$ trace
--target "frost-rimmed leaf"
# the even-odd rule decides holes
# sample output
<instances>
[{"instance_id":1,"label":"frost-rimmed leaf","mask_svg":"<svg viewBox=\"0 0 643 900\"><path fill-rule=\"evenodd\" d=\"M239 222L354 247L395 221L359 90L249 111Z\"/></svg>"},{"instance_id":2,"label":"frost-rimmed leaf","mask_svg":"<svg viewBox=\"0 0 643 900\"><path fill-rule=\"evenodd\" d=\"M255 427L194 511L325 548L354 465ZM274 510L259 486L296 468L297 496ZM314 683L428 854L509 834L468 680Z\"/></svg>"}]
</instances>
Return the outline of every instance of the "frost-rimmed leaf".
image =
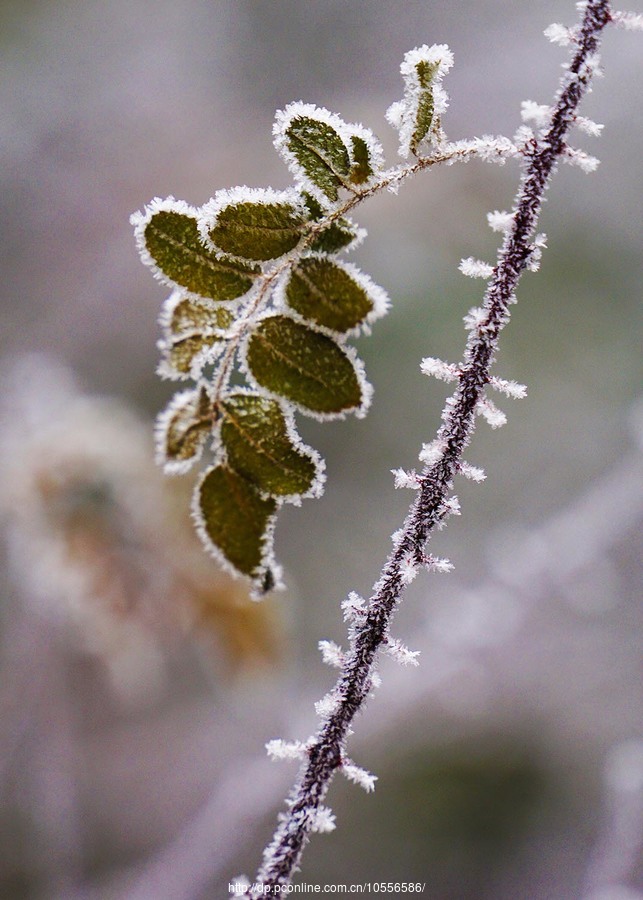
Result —
<instances>
[{"instance_id":1,"label":"frost-rimmed leaf","mask_svg":"<svg viewBox=\"0 0 643 900\"><path fill-rule=\"evenodd\" d=\"M273 129L275 146L286 162L300 185L324 204L338 201L340 188L367 184L382 166L383 156L381 146L369 130L358 124L349 124L323 107L298 102L290 104L282 111L278 111Z\"/></svg>"},{"instance_id":2,"label":"frost-rimmed leaf","mask_svg":"<svg viewBox=\"0 0 643 900\"><path fill-rule=\"evenodd\" d=\"M164 356L156 370L161 377L175 380L198 379L204 367L214 362L225 348L225 342L212 335L194 333L185 335L166 341L160 341L159 346Z\"/></svg>"},{"instance_id":3,"label":"frost-rimmed leaf","mask_svg":"<svg viewBox=\"0 0 643 900\"><path fill-rule=\"evenodd\" d=\"M278 506L276 499L262 497L254 487L244 478L225 465L208 468L196 487L193 500L193 514L198 532L208 550L232 573L245 575L254 581L258 593L264 593L277 585L280 573L272 558L272 536L274 528L274 519Z\"/></svg>"},{"instance_id":4,"label":"frost-rimmed leaf","mask_svg":"<svg viewBox=\"0 0 643 900\"><path fill-rule=\"evenodd\" d=\"M370 401L371 389L364 376L363 367L352 348L341 346L329 336L283 315L273 315L261 320L248 340L245 351L245 362L250 378L270 393L288 399L304 412L320 419L339 418L350 411L363 416Z\"/></svg>"},{"instance_id":5,"label":"frost-rimmed leaf","mask_svg":"<svg viewBox=\"0 0 643 900\"><path fill-rule=\"evenodd\" d=\"M206 299L199 299L186 295L184 291L175 290L165 302L161 311L160 324L170 337L177 337L194 333L220 335L228 329L233 321L233 316L230 310L226 307Z\"/></svg>"},{"instance_id":6,"label":"frost-rimmed leaf","mask_svg":"<svg viewBox=\"0 0 643 900\"><path fill-rule=\"evenodd\" d=\"M252 286L254 279L259 273L258 267L250 266L229 258L223 258L204 246L198 231L197 211L185 203L170 197L164 200L156 198L142 212L136 213L130 219L134 229L142 261L153 269L156 276L167 284L184 288L193 294L221 301L234 300L244 295Z\"/></svg>"},{"instance_id":7,"label":"frost-rimmed leaf","mask_svg":"<svg viewBox=\"0 0 643 900\"><path fill-rule=\"evenodd\" d=\"M384 315L388 308L389 302L386 293L356 267L350 264L331 259L323 255L312 255L300 260L292 269L278 292L278 299L305 319L309 320L322 327L338 333L358 332L360 327Z\"/></svg>"},{"instance_id":8,"label":"frost-rimmed leaf","mask_svg":"<svg viewBox=\"0 0 643 900\"><path fill-rule=\"evenodd\" d=\"M202 208L199 226L204 243L216 252L247 260L266 261L280 257L293 249L301 239L305 224L305 212L299 194L293 190L280 192L269 189L252 189L245 186L217 192L212 200Z\"/></svg>"},{"instance_id":9,"label":"frost-rimmed leaf","mask_svg":"<svg viewBox=\"0 0 643 900\"><path fill-rule=\"evenodd\" d=\"M166 474L184 474L199 459L210 434L212 425L211 402L205 386L201 385L195 389L176 394L167 408L158 416L155 430L157 463L163 465Z\"/></svg>"},{"instance_id":10,"label":"frost-rimmed leaf","mask_svg":"<svg viewBox=\"0 0 643 900\"><path fill-rule=\"evenodd\" d=\"M406 159L411 153L416 155L422 143L435 137L439 130L439 118L448 108L448 97L441 85L442 79L453 64L453 55L446 44L429 46L424 45L408 52L405 56L400 68L404 81L404 96L402 100L391 105L387 111L386 117L390 124L398 130L400 139L399 154Z\"/></svg>"},{"instance_id":11,"label":"frost-rimmed leaf","mask_svg":"<svg viewBox=\"0 0 643 900\"><path fill-rule=\"evenodd\" d=\"M251 392L245 391L231 394L222 402L223 420L221 427L221 440L226 452L228 464L236 471L257 486L262 492L285 499L320 495L323 484L323 461L315 451L303 444L295 429L293 417L287 413L280 402Z\"/></svg>"},{"instance_id":12,"label":"frost-rimmed leaf","mask_svg":"<svg viewBox=\"0 0 643 900\"><path fill-rule=\"evenodd\" d=\"M359 227L349 219L344 216L334 220L317 234L310 245L310 251L331 254L335 254L342 250L354 249L366 237L366 230ZM303 192L303 198L311 220L316 222L323 218L324 210L320 203L309 193Z\"/></svg>"}]
</instances>

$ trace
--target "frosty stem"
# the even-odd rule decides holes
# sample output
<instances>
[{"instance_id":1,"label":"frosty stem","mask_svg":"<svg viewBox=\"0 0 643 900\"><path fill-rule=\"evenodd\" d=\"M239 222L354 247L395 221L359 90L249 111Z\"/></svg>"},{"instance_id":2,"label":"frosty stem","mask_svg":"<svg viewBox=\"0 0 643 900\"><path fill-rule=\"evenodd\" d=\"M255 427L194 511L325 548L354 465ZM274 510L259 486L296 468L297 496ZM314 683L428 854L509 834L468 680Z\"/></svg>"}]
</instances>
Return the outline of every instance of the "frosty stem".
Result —
<instances>
[{"instance_id":1,"label":"frosty stem","mask_svg":"<svg viewBox=\"0 0 643 900\"><path fill-rule=\"evenodd\" d=\"M423 552L435 526L449 513L448 496L475 427L476 407L483 398L501 331L509 319L509 308L520 276L528 264L534 248L531 242L546 189L558 159L566 150L565 138L591 79L601 32L611 19L608 0L588 0L577 41L577 48L552 111L547 132L533 141L515 204L511 228L507 233L485 295L482 316L472 329L459 372L459 385L446 405L437 439L442 449L436 461L425 467L419 479L419 490L371 597L363 621L356 623L351 647L333 692L338 702L307 749L308 760L290 796L287 809L265 854L256 881L265 888L289 884L314 824L316 813L326 794L333 775L345 762L344 749L351 722L370 694L375 656L388 638L389 626L405 586L404 568L410 558L416 566L427 560Z\"/></svg>"}]
</instances>

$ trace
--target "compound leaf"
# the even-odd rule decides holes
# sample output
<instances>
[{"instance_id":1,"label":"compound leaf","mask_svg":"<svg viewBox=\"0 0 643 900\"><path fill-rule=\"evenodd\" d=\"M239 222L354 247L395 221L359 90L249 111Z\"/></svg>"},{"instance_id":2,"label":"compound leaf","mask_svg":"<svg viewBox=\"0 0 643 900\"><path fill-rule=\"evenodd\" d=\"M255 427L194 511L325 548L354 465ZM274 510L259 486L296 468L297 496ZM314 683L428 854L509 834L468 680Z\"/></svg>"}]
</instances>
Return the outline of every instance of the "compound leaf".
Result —
<instances>
[{"instance_id":1,"label":"compound leaf","mask_svg":"<svg viewBox=\"0 0 643 900\"><path fill-rule=\"evenodd\" d=\"M325 257L310 257L302 259L293 269L285 289L285 298L289 306L303 317L312 321L319 325L338 332L346 332L361 324L373 310L374 303L364 287L355 280L346 268Z\"/></svg>"},{"instance_id":2,"label":"compound leaf","mask_svg":"<svg viewBox=\"0 0 643 900\"><path fill-rule=\"evenodd\" d=\"M216 300L232 300L241 296L250 289L259 270L235 260L221 258L204 246L200 239L196 217L172 208L166 208L162 203L154 205L147 210L147 215L133 217L145 261L150 262L166 279L196 294Z\"/></svg>"},{"instance_id":3,"label":"compound leaf","mask_svg":"<svg viewBox=\"0 0 643 900\"><path fill-rule=\"evenodd\" d=\"M270 551L270 528L277 506L275 499L261 497L253 485L240 475L224 465L209 468L196 488L194 508L199 532L207 547L217 550L230 565L240 573L269 585L266 557Z\"/></svg>"},{"instance_id":4,"label":"compound leaf","mask_svg":"<svg viewBox=\"0 0 643 900\"><path fill-rule=\"evenodd\" d=\"M248 341L246 357L249 369L256 382L264 388L293 402L305 410L325 418L360 409L365 401L364 386L351 359L335 340L286 316L278 315L262 319Z\"/></svg>"},{"instance_id":5,"label":"compound leaf","mask_svg":"<svg viewBox=\"0 0 643 900\"><path fill-rule=\"evenodd\" d=\"M301 238L304 224L303 216L292 204L285 202L259 202L243 201L226 204L215 213L212 223L208 223L208 236L214 245L225 253L251 260L271 260L286 254L296 246Z\"/></svg>"},{"instance_id":6,"label":"compound leaf","mask_svg":"<svg viewBox=\"0 0 643 900\"><path fill-rule=\"evenodd\" d=\"M288 423L280 404L276 401L259 395L247 393L237 393L229 396L222 404L224 415L221 431L222 442L226 450L228 463L234 470L256 485L263 492L276 496L301 495L309 492L318 478L319 464L309 449L295 443L294 429Z\"/></svg>"}]
</instances>

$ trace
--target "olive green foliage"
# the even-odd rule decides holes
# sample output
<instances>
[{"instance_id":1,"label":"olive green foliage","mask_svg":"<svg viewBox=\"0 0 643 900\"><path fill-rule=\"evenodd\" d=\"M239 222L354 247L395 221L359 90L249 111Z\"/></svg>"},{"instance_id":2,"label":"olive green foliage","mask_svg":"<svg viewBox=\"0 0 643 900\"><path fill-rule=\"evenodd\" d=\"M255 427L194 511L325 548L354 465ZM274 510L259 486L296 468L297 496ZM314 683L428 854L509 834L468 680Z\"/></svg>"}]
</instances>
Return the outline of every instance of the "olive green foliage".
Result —
<instances>
[{"instance_id":1,"label":"olive green foliage","mask_svg":"<svg viewBox=\"0 0 643 900\"><path fill-rule=\"evenodd\" d=\"M345 214L369 189L382 169L380 146L364 127L349 125L327 111L296 103L277 116L274 142L295 176L295 187L287 191L241 188L221 191L199 210L171 198L155 201L132 218L142 259L173 292L163 308L160 375L176 380L193 379L196 388L177 394L157 423L157 456L169 473L186 473L210 445L215 459L197 483L193 506L196 526L208 549L231 569L253 580L256 595L279 584L279 570L272 553L273 523L280 504L320 495L324 477L324 461L300 440L294 421L295 410L322 419L365 414L371 396L361 363L347 341L387 310L386 294L354 266L337 257L364 236Z\"/></svg>"}]
</instances>

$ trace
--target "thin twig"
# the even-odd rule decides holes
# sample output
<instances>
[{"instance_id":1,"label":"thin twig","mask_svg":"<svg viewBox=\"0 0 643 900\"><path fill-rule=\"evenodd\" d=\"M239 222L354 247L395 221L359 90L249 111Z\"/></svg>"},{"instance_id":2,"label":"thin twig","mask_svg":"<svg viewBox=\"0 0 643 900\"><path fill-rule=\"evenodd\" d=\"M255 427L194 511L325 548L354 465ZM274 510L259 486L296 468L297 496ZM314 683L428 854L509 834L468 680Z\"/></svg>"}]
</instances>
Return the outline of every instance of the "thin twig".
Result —
<instances>
[{"instance_id":1,"label":"thin twig","mask_svg":"<svg viewBox=\"0 0 643 900\"><path fill-rule=\"evenodd\" d=\"M307 748L308 760L288 801L288 808L264 854L264 860L255 880L263 896L277 893L276 886L289 885L332 779L344 762L344 749L351 723L370 693L376 653L387 640L391 619L399 603L407 580L404 576L409 559L417 565L424 559L425 546L433 531L449 512L448 495L475 427L476 409L488 385L501 330L507 324L516 286L534 249L531 243L545 192L558 160L566 151L565 138L591 79L601 32L610 20L609 0L588 0L577 42L578 46L552 110L549 128L533 145L515 202L512 225L499 252L497 264L485 295L481 320L472 329L460 371L458 387L446 406L437 438L442 448L438 460L425 468L419 478L419 489L390 556L383 569L362 622L356 624L351 649L332 694L337 698L336 706L323 723L315 739ZM245 896L254 896L250 888Z\"/></svg>"}]
</instances>

